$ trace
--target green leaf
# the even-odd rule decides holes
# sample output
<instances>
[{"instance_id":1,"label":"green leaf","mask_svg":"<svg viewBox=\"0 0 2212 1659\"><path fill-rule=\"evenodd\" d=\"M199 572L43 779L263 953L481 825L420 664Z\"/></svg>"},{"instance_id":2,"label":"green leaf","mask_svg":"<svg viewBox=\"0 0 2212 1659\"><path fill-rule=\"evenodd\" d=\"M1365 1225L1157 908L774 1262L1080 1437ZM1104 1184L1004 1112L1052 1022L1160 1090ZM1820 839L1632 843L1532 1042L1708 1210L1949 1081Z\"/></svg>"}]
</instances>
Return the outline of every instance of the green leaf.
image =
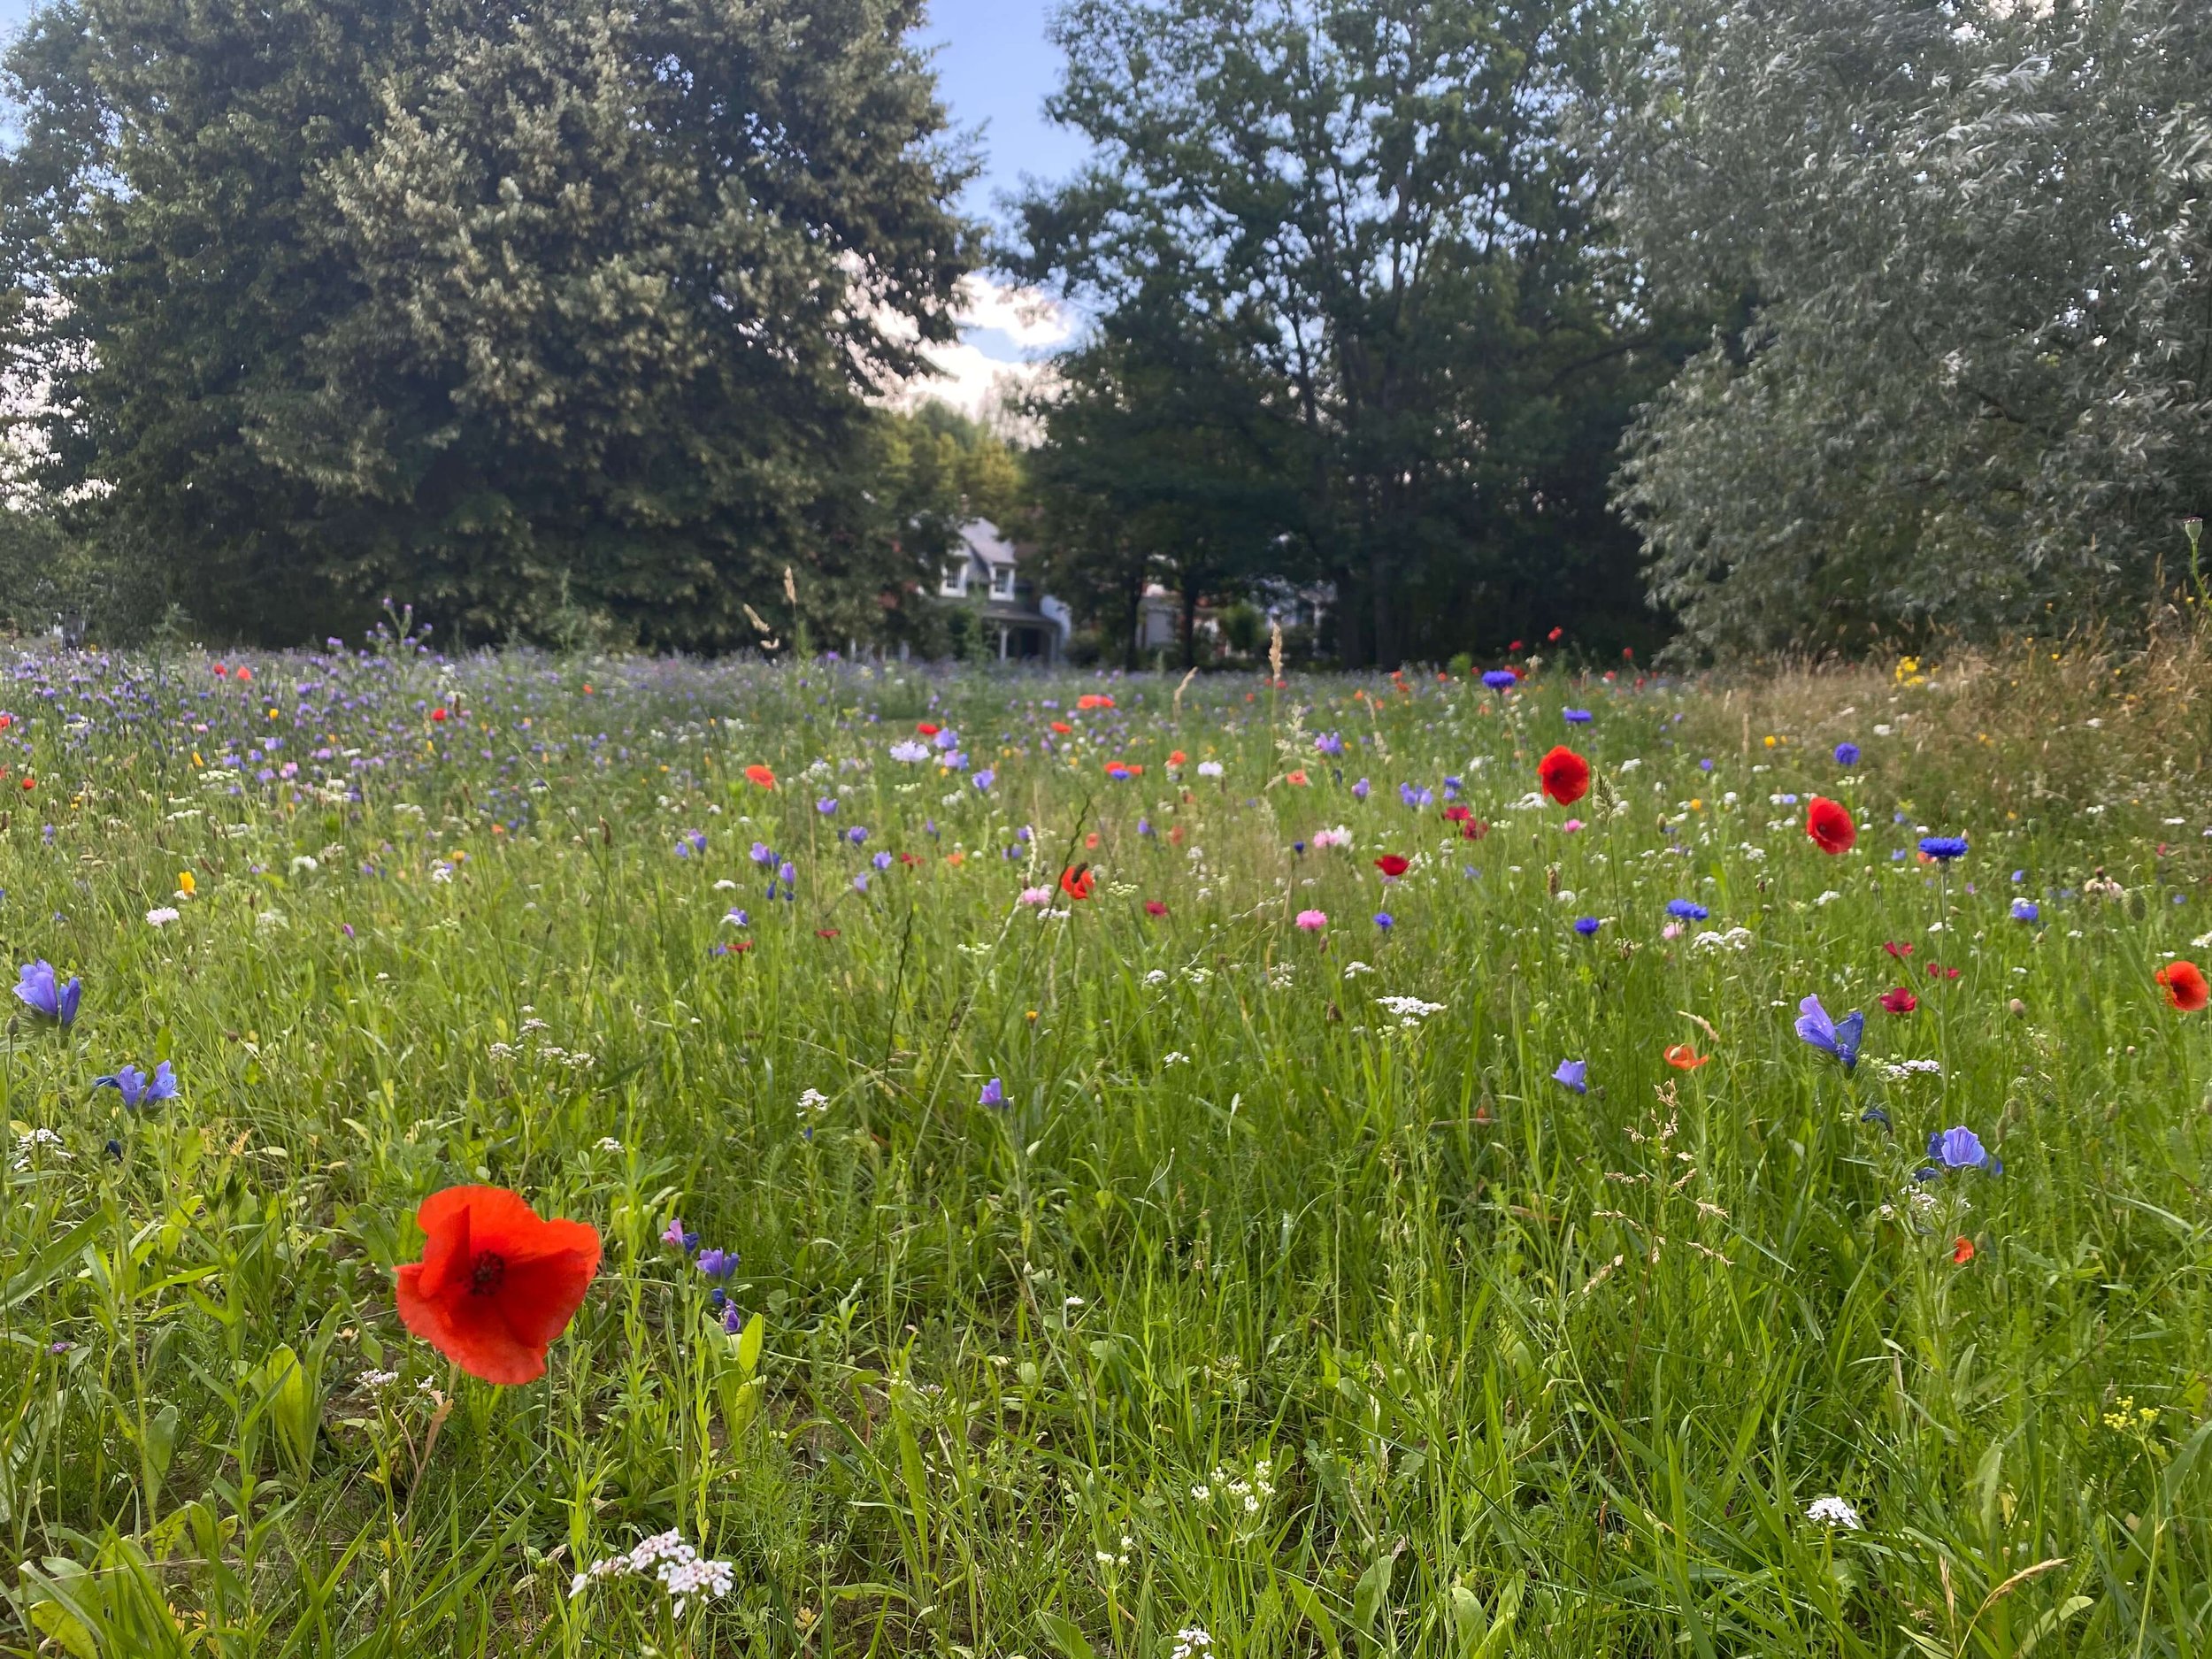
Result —
<instances>
[{"instance_id":1,"label":"green leaf","mask_svg":"<svg viewBox=\"0 0 2212 1659\"><path fill-rule=\"evenodd\" d=\"M1094 1659L1094 1649L1077 1625L1064 1617L1048 1611L1039 1614L1040 1625L1048 1636L1061 1650L1067 1659Z\"/></svg>"}]
</instances>

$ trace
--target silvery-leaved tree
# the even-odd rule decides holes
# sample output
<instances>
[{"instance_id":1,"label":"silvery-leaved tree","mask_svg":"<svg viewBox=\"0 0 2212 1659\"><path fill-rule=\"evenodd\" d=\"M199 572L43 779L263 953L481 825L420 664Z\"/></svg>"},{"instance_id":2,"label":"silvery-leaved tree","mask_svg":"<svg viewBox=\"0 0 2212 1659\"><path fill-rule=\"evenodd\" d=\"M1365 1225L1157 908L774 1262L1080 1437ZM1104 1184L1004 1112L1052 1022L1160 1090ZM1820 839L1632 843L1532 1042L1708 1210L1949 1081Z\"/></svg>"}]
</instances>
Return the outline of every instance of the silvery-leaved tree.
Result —
<instances>
[{"instance_id":1,"label":"silvery-leaved tree","mask_svg":"<svg viewBox=\"0 0 2212 1659\"><path fill-rule=\"evenodd\" d=\"M2212 14L2200 0L2042 4L1982 0L1690 0L1655 7L1609 145L1620 162L1615 206L1657 295L1690 302L1725 295L1744 304L1748 325L1716 337L1631 429L1617 498L1644 532L1652 598L1678 614L1690 653L1846 649L1947 626L1978 634L2058 627L2145 598L2187 557L2178 520L2212 500Z\"/></svg>"}]
</instances>

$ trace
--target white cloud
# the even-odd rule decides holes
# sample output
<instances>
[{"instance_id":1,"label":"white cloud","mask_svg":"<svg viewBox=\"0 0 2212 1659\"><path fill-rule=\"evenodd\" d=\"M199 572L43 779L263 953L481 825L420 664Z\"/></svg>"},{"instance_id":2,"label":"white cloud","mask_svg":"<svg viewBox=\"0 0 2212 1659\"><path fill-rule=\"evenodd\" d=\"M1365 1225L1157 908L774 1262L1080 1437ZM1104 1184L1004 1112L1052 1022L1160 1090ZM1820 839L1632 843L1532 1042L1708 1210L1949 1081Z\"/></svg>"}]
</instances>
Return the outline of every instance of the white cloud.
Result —
<instances>
[{"instance_id":1,"label":"white cloud","mask_svg":"<svg viewBox=\"0 0 2212 1659\"><path fill-rule=\"evenodd\" d=\"M932 399L949 403L972 417L998 424L1006 407L1051 376L1053 349L1071 342L1078 330L1075 315L1067 306L1033 289L1013 287L980 275L969 278L958 318L963 337L955 343L925 348L926 354L941 373L935 376L918 376L893 391L887 401L908 409Z\"/></svg>"}]
</instances>

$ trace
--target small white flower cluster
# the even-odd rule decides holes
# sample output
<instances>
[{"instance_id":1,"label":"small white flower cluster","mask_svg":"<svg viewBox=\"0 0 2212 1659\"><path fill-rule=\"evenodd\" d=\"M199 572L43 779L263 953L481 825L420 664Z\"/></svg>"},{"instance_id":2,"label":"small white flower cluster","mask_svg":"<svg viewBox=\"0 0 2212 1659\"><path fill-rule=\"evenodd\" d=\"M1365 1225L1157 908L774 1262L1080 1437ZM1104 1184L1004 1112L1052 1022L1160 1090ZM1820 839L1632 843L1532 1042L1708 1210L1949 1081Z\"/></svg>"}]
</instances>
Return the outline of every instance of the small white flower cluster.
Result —
<instances>
[{"instance_id":1,"label":"small white flower cluster","mask_svg":"<svg viewBox=\"0 0 2212 1659\"><path fill-rule=\"evenodd\" d=\"M12 1163L12 1168L20 1172L30 1169L30 1159L33 1153L41 1149L51 1150L56 1157L65 1159L70 1156L61 1135L51 1129L41 1126L33 1128L18 1141L19 1151Z\"/></svg>"},{"instance_id":2,"label":"small white flower cluster","mask_svg":"<svg viewBox=\"0 0 2212 1659\"><path fill-rule=\"evenodd\" d=\"M1816 905L1823 907L1839 900L1843 895L1838 890L1829 889L1822 892L1815 901Z\"/></svg>"},{"instance_id":3,"label":"small white flower cluster","mask_svg":"<svg viewBox=\"0 0 2212 1659\"><path fill-rule=\"evenodd\" d=\"M372 1391L380 1391L396 1383L401 1374L395 1371L372 1370L362 1373L357 1379L360 1386Z\"/></svg>"},{"instance_id":4,"label":"small white flower cluster","mask_svg":"<svg viewBox=\"0 0 2212 1659\"><path fill-rule=\"evenodd\" d=\"M1860 1517L1853 1506L1839 1495L1824 1495L1814 1500L1807 1510L1807 1518L1814 1523L1851 1530L1860 1530L1862 1526Z\"/></svg>"},{"instance_id":5,"label":"small white flower cluster","mask_svg":"<svg viewBox=\"0 0 2212 1659\"><path fill-rule=\"evenodd\" d=\"M1132 1537L1125 1532L1121 1534L1118 1551L1100 1548L1094 1552L1094 1559L1100 1566L1110 1570L1124 1568L1129 1566L1133 1543Z\"/></svg>"},{"instance_id":6,"label":"small white flower cluster","mask_svg":"<svg viewBox=\"0 0 2212 1659\"><path fill-rule=\"evenodd\" d=\"M1222 763L1208 760L1200 762L1196 768L1197 775L1205 778L1221 778L1225 770Z\"/></svg>"},{"instance_id":7,"label":"small white flower cluster","mask_svg":"<svg viewBox=\"0 0 2212 1659\"><path fill-rule=\"evenodd\" d=\"M1190 1056L1180 1051L1171 1051L1162 1058L1163 1066L1171 1066L1190 1064Z\"/></svg>"},{"instance_id":8,"label":"small white flower cluster","mask_svg":"<svg viewBox=\"0 0 2212 1659\"><path fill-rule=\"evenodd\" d=\"M1194 1659L1210 1650L1212 1646L1212 1639L1202 1627L1194 1625L1179 1629L1177 1633L1177 1643L1171 1655L1171 1659Z\"/></svg>"},{"instance_id":9,"label":"small white flower cluster","mask_svg":"<svg viewBox=\"0 0 2212 1659\"><path fill-rule=\"evenodd\" d=\"M574 1576L569 1594L572 1601L596 1580L624 1574L654 1578L673 1599L675 1615L680 1618L690 1598L713 1601L733 1588L734 1574L731 1562L703 1558L674 1530L644 1539L629 1552L597 1561Z\"/></svg>"},{"instance_id":10,"label":"small white flower cluster","mask_svg":"<svg viewBox=\"0 0 2212 1659\"><path fill-rule=\"evenodd\" d=\"M1916 1058L1896 1063L1881 1063L1880 1069L1885 1078L1891 1081L1903 1081L1916 1075L1939 1076L1943 1073L1940 1062L1932 1058Z\"/></svg>"},{"instance_id":11,"label":"small white flower cluster","mask_svg":"<svg viewBox=\"0 0 2212 1659\"><path fill-rule=\"evenodd\" d=\"M1698 933L1692 941L1694 948L1709 951L1726 948L1740 951L1748 949L1756 940L1749 929L1740 926L1734 926L1723 933L1709 930Z\"/></svg>"},{"instance_id":12,"label":"small white flower cluster","mask_svg":"<svg viewBox=\"0 0 2212 1659\"><path fill-rule=\"evenodd\" d=\"M1417 1025L1421 1019L1446 1010L1446 1005L1428 1002L1413 996L1385 996L1376 999L1379 1004L1407 1025Z\"/></svg>"},{"instance_id":13,"label":"small white flower cluster","mask_svg":"<svg viewBox=\"0 0 2212 1659\"><path fill-rule=\"evenodd\" d=\"M1267 971L1267 982L1270 988L1278 990L1288 988L1294 981L1294 971L1293 965L1287 963L1279 963L1269 967Z\"/></svg>"},{"instance_id":14,"label":"small white flower cluster","mask_svg":"<svg viewBox=\"0 0 2212 1659\"><path fill-rule=\"evenodd\" d=\"M1343 977L1348 979L1375 972L1371 965L1363 961L1355 960L1347 964L1343 972Z\"/></svg>"},{"instance_id":15,"label":"small white flower cluster","mask_svg":"<svg viewBox=\"0 0 2212 1659\"><path fill-rule=\"evenodd\" d=\"M163 927L180 919L180 912L177 908L165 906L152 909L146 911L145 919L150 925L157 928Z\"/></svg>"},{"instance_id":16,"label":"small white flower cluster","mask_svg":"<svg viewBox=\"0 0 2212 1659\"><path fill-rule=\"evenodd\" d=\"M1310 845L1317 849L1333 848L1348 849L1353 845L1353 837L1348 826L1340 825L1333 829L1324 828L1314 832L1310 839Z\"/></svg>"},{"instance_id":17,"label":"small white flower cluster","mask_svg":"<svg viewBox=\"0 0 2212 1659\"><path fill-rule=\"evenodd\" d=\"M798 1115L803 1118L810 1115L818 1117L828 1110L832 1103L829 1098L815 1088L808 1087L800 1096L797 1104Z\"/></svg>"},{"instance_id":18,"label":"small white flower cluster","mask_svg":"<svg viewBox=\"0 0 2212 1659\"><path fill-rule=\"evenodd\" d=\"M595 1144L595 1149L603 1153L620 1155L625 1149L621 1142L611 1135L601 1138Z\"/></svg>"},{"instance_id":19,"label":"small white flower cluster","mask_svg":"<svg viewBox=\"0 0 2212 1659\"><path fill-rule=\"evenodd\" d=\"M906 764L918 764L928 760L931 752L927 746L918 741L907 739L891 746L888 752L892 759Z\"/></svg>"},{"instance_id":20,"label":"small white flower cluster","mask_svg":"<svg viewBox=\"0 0 2212 1659\"><path fill-rule=\"evenodd\" d=\"M1155 968L1145 974L1144 984L1155 987L1167 983L1171 978L1165 970Z\"/></svg>"},{"instance_id":21,"label":"small white flower cluster","mask_svg":"<svg viewBox=\"0 0 2212 1659\"><path fill-rule=\"evenodd\" d=\"M1271 1462L1266 1458L1255 1461L1248 1479L1239 1476L1234 1471L1217 1466L1212 1471L1208 1483L1194 1484L1190 1489L1193 1499L1202 1503L1219 1496L1247 1516L1257 1516L1276 1491L1271 1481Z\"/></svg>"}]
</instances>

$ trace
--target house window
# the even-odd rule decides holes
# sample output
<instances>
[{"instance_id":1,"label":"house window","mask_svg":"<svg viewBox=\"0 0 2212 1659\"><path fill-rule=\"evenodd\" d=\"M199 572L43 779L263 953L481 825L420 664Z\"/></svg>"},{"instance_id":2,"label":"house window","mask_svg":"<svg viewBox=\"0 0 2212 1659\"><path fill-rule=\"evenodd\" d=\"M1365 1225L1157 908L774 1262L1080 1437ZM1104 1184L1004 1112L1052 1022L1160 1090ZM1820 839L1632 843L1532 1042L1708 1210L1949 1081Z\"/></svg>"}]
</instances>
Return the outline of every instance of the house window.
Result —
<instances>
[{"instance_id":1,"label":"house window","mask_svg":"<svg viewBox=\"0 0 2212 1659\"><path fill-rule=\"evenodd\" d=\"M998 565L993 568L991 591L994 596L1001 598L1011 598L1014 593L1015 575L1013 565Z\"/></svg>"},{"instance_id":2,"label":"house window","mask_svg":"<svg viewBox=\"0 0 2212 1659\"><path fill-rule=\"evenodd\" d=\"M964 596L966 567L964 560L957 563L949 564L943 569L941 585L941 595L956 597Z\"/></svg>"}]
</instances>

